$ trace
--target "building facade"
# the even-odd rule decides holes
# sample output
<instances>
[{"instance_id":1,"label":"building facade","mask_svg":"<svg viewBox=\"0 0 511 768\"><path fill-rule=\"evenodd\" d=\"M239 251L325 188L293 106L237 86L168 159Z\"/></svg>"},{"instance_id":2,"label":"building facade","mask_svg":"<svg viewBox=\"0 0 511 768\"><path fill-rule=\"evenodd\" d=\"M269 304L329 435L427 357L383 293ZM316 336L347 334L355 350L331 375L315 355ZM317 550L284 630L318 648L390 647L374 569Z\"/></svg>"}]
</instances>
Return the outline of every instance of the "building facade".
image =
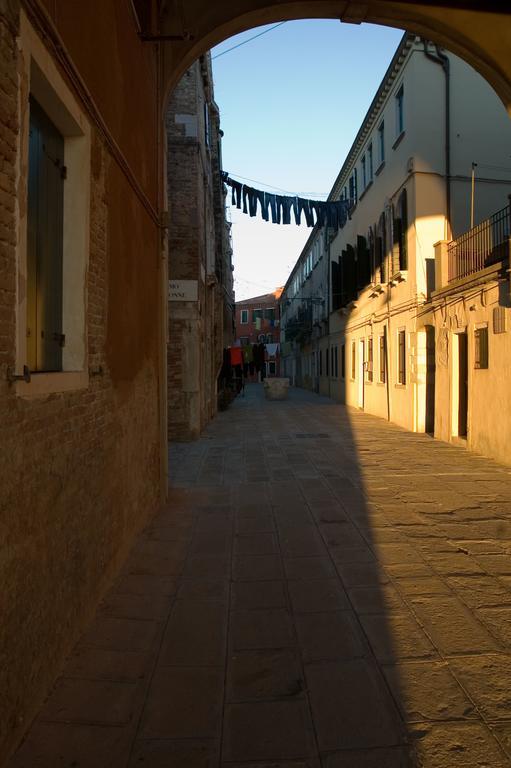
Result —
<instances>
[{"instance_id":1,"label":"building facade","mask_svg":"<svg viewBox=\"0 0 511 768\"><path fill-rule=\"evenodd\" d=\"M236 326L236 344L245 347L263 343L266 347L266 364L264 374L268 376L280 376L280 312L279 301L283 288L277 288L274 292L236 302L235 308Z\"/></svg>"},{"instance_id":2,"label":"building facade","mask_svg":"<svg viewBox=\"0 0 511 768\"><path fill-rule=\"evenodd\" d=\"M511 122L493 90L472 68L457 57L405 33L328 198L350 200L351 216L342 229L324 233L329 262L328 329L321 343L324 361L318 360L320 392L415 431L427 431L445 439L447 434L438 405L435 416L432 403L442 396L437 382L437 394L432 393L431 372L435 357L433 323L430 309L435 289L435 242L454 239L469 228L471 215L477 223L506 205L511 183L505 164L511 137ZM475 421L468 444L490 455L503 455L475 436ZM302 268L308 254L301 253L300 296L307 295L307 281ZM299 366L307 365L308 348L301 343ZM476 172L472 197L472 169Z\"/></svg>"},{"instance_id":3,"label":"building facade","mask_svg":"<svg viewBox=\"0 0 511 768\"><path fill-rule=\"evenodd\" d=\"M326 350L328 343L328 319L329 265L326 244L327 231L320 227L314 227L285 286L281 298L281 375L289 378L291 384L319 393L324 391L326 384L323 366L328 365Z\"/></svg>"},{"instance_id":4,"label":"building facade","mask_svg":"<svg viewBox=\"0 0 511 768\"><path fill-rule=\"evenodd\" d=\"M166 115L169 219L169 285L167 353L168 367L168 439L187 440L196 439L217 410L217 381L222 364L223 348L232 343L234 299L229 225L226 220L224 188L220 178L221 164L221 135L219 110L214 100L210 53L195 62L187 71L172 94Z\"/></svg>"}]
</instances>

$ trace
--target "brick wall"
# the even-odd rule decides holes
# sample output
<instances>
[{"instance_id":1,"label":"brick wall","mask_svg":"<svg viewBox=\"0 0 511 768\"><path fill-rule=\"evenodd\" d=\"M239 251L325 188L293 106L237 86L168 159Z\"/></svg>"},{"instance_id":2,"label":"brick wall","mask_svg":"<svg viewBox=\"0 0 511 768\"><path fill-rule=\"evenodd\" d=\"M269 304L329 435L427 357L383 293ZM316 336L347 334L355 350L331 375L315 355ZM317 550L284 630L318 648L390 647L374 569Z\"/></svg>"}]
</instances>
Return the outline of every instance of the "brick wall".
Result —
<instances>
[{"instance_id":1,"label":"brick wall","mask_svg":"<svg viewBox=\"0 0 511 768\"><path fill-rule=\"evenodd\" d=\"M93 130L91 168L90 247L87 283L87 322L88 364L94 372L86 389L28 399L17 396L6 378L8 366L15 365L16 253L17 212L16 191L18 117L17 3L0 0L0 487L0 581L2 588L0 595L0 765L13 750L43 700L69 650L92 615L100 597L119 568L135 535L159 503L158 384L158 233L108 149L103 136ZM155 136L146 135L147 163L155 163ZM122 328L132 348L129 355L123 354L123 337ZM134 320L126 319L126 306L134 307ZM138 329L141 314L147 315L147 327Z\"/></svg>"},{"instance_id":2,"label":"brick wall","mask_svg":"<svg viewBox=\"0 0 511 768\"><path fill-rule=\"evenodd\" d=\"M216 412L216 383L222 360L226 295L222 288L224 284L232 291L232 271L225 266L226 259L230 263L230 252L225 219L224 198L220 182L220 158L217 151L220 134L218 111L212 100L211 67L207 57L202 57L185 74L172 94L166 115L169 218L169 277L175 280L184 279L198 281L198 303L169 301L168 388L168 424L169 440L194 440ZM204 103L211 114L209 149L206 145Z\"/></svg>"}]
</instances>

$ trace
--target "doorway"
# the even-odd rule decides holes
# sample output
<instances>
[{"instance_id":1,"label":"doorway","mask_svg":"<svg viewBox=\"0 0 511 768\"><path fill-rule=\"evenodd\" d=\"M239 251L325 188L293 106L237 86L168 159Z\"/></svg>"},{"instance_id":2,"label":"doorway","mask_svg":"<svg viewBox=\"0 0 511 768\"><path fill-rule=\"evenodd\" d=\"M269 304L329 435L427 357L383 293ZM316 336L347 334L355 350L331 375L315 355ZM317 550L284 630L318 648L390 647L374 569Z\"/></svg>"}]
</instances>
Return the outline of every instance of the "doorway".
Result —
<instances>
[{"instance_id":1,"label":"doorway","mask_svg":"<svg viewBox=\"0 0 511 768\"><path fill-rule=\"evenodd\" d=\"M468 429L468 341L466 332L462 332L454 335L452 367L452 433L453 437L466 438Z\"/></svg>"},{"instance_id":2,"label":"doorway","mask_svg":"<svg viewBox=\"0 0 511 768\"><path fill-rule=\"evenodd\" d=\"M365 372L365 343L363 339L359 340L358 371L358 406L360 409L364 409L364 394Z\"/></svg>"},{"instance_id":3,"label":"doorway","mask_svg":"<svg viewBox=\"0 0 511 768\"><path fill-rule=\"evenodd\" d=\"M435 383L436 371L435 348L435 330L434 326L426 326L426 393L425 416L425 432L434 436L435 424Z\"/></svg>"}]
</instances>

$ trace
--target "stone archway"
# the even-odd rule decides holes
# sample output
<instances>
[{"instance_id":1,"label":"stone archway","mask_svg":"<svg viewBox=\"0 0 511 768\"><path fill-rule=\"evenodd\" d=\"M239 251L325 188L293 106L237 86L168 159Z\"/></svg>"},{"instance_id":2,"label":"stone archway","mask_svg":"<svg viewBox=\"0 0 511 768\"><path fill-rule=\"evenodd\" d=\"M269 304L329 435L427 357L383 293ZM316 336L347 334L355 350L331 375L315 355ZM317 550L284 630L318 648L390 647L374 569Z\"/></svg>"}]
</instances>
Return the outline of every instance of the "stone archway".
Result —
<instances>
[{"instance_id":1,"label":"stone archway","mask_svg":"<svg viewBox=\"0 0 511 768\"><path fill-rule=\"evenodd\" d=\"M479 3L468 0L425 0L421 3L411 1L397 2L393 0L368 0L364 2L352 2L345 0L297 0L290 2L283 0L235 0L211 4L209 0L175 0L161 3L159 17L155 8L152 18L147 18L144 32L147 39L162 41L163 110L169 94L182 75L199 55L228 37L257 26L281 21L308 18L329 18L348 23L366 22L410 30L428 38L448 49L472 65L493 87L511 115L511 14L497 11L500 3L486 0L484 11L476 9Z\"/></svg>"}]
</instances>

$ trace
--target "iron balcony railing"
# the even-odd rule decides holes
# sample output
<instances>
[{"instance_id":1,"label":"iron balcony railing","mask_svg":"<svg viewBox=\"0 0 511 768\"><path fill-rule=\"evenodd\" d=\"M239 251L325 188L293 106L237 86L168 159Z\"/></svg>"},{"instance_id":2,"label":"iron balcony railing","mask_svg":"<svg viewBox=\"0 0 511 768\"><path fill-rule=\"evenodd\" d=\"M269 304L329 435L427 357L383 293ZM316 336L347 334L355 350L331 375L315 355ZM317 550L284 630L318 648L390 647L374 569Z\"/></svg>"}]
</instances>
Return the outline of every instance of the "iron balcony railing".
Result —
<instances>
[{"instance_id":1,"label":"iron balcony railing","mask_svg":"<svg viewBox=\"0 0 511 768\"><path fill-rule=\"evenodd\" d=\"M455 240L448 244L448 283L468 276L478 271L508 258L509 254L509 241L511 230L510 206L508 205Z\"/></svg>"}]
</instances>

